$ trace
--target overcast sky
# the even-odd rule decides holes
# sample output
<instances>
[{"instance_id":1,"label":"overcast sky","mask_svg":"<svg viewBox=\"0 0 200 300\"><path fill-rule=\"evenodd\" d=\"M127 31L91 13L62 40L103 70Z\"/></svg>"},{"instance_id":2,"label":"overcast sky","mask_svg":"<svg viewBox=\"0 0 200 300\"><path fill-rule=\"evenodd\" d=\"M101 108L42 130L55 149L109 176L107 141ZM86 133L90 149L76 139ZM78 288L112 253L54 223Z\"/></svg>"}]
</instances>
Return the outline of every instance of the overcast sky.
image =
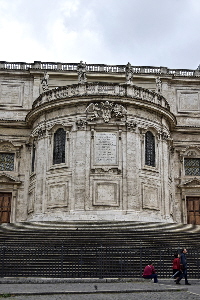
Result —
<instances>
[{"instance_id":1,"label":"overcast sky","mask_svg":"<svg viewBox=\"0 0 200 300\"><path fill-rule=\"evenodd\" d=\"M181 68L196 69L200 63L200 0L0 0L0 61L31 63L35 61L52 62L71 62L76 63L82 60L87 63L120 65L129 62L135 66L165 66L171 68Z\"/></svg>"}]
</instances>

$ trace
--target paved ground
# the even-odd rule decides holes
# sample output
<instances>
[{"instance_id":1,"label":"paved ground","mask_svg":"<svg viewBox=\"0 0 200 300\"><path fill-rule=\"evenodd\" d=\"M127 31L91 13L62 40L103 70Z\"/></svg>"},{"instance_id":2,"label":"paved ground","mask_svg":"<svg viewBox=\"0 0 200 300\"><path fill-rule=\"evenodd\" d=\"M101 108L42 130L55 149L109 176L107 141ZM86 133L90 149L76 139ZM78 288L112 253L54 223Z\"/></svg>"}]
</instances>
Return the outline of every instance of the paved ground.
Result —
<instances>
[{"instance_id":1,"label":"paved ground","mask_svg":"<svg viewBox=\"0 0 200 300\"><path fill-rule=\"evenodd\" d=\"M29 281L14 281L8 284L9 280L0 280L0 298L8 297L9 300L62 300L109 300L160 300L158 299L166 300L200 300L200 280L191 280L191 286L185 286L183 281L181 285L177 285L171 280L160 280L157 285L150 281L140 281L120 282L112 281L108 282L102 281L80 282L80 280L76 282L59 282L52 283L48 282L44 283L33 282L25 283Z\"/></svg>"}]
</instances>

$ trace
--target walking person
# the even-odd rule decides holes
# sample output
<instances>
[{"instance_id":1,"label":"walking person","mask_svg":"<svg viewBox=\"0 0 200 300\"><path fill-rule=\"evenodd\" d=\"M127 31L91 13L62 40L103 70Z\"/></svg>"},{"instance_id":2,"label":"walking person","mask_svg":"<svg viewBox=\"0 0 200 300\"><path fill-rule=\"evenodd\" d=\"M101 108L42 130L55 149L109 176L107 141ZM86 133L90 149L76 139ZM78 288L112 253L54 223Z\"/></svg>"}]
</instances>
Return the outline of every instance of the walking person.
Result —
<instances>
[{"instance_id":1,"label":"walking person","mask_svg":"<svg viewBox=\"0 0 200 300\"><path fill-rule=\"evenodd\" d=\"M157 283L158 281L156 271L152 263L148 263L150 264L148 265L144 268L143 276L142 274L143 278L148 279L154 279L154 283Z\"/></svg>"},{"instance_id":2,"label":"walking person","mask_svg":"<svg viewBox=\"0 0 200 300\"><path fill-rule=\"evenodd\" d=\"M187 274L187 260L186 256L187 250L185 247L183 250L182 248L182 252L180 258L180 265L182 272L182 273L176 281L176 284L180 284L180 280L184 277L185 281L185 285L190 285L189 281L188 283Z\"/></svg>"},{"instance_id":3,"label":"walking person","mask_svg":"<svg viewBox=\"0 0 200 300\"><path fill-rule=\"evenodd\" d=\"M173 274L172 278L176 279L177 280L180 276L182 273L180 267L180 255L177 253L174 254L173 264L172 269L173 267Z\"/></svg>"}]
</instances>

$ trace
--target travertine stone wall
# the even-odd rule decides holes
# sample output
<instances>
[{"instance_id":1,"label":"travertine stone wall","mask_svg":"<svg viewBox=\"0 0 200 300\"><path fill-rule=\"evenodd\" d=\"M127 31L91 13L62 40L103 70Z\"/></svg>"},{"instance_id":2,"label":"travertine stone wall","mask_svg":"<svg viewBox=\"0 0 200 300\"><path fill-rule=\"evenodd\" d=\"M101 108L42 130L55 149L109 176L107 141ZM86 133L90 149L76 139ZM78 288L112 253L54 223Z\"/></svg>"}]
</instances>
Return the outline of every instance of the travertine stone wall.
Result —
<instances>
[{"instance_id":1,"label":"travertine stone wall","mask_svg":"<svg viewBox=\"0 0 200 300\"><path fill-rule=\"evenodd\" d=\"M101 66L97 68L90 66L87 72L87 81L83 84L78 83L76 66L65 69L47 69L49 77L45 92L41 83L45 71L34 64L36 68L15 69L12 65L9 70L7 65L0 69L0 153L10 152L15 154L14 171L0 171L0 192L12 193L11 222L23 221L86 220L125 220L179 222L187 223L187 212L186 197L191 196L200 197L200 183L198 176L186 176L184 170L184 157L196 158L200 157L200 93L198 72L162 69L133 68L135 72L130 84L126 83L125 68L107 68ZM53 165L53 136L58 127L66 130L66 160L64 164ZM148 129L154 134L156 146L156 167L145 166L145 133ZM36 149L35 170L31 173L32 148L34 143ZM157 84L159 75L161 87L159 93Z\"/></svg>"}]
</instances>

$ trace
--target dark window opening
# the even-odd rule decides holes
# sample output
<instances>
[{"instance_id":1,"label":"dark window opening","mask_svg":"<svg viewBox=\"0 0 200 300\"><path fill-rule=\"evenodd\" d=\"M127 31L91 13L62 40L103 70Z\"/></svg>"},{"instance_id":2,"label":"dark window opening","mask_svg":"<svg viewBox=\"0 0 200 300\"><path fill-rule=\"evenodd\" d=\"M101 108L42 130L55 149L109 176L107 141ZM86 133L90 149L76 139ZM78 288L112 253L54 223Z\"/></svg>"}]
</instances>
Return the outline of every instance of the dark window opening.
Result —
<instances>
[{"instance_id":1,"label":"dark window opening","mask_svg":"<svg viewBox=\"0 0 200 300\"><path fill-rule=\"evenodd\" d=\"M35 156L36 150L35 145L33 145L32 150L32 157L31 170L33 173L35 170Z\"/></svg>"},{"instance_id":2,"label":"dark window opening","mask_svg":"<svg viewBox=\"0 0 200 300\"><path fill-rule=\"evenodd\" d=\"M65 163L65 149L66 133L64 129L60 128L55 132L54 137L54 142L53 159L53 164L58 164Z\"/></svg>"},{"instance_id":3,"label":"dark window opening","mask_svg":"<svg viewBox=\"0 0 200 300\"><path fill-rule=\"evenodd\" d=\"M151 131L147 131L145 135L145 165L151 166L155 167L155 138Z\"/></svg>"}]
</instances>

